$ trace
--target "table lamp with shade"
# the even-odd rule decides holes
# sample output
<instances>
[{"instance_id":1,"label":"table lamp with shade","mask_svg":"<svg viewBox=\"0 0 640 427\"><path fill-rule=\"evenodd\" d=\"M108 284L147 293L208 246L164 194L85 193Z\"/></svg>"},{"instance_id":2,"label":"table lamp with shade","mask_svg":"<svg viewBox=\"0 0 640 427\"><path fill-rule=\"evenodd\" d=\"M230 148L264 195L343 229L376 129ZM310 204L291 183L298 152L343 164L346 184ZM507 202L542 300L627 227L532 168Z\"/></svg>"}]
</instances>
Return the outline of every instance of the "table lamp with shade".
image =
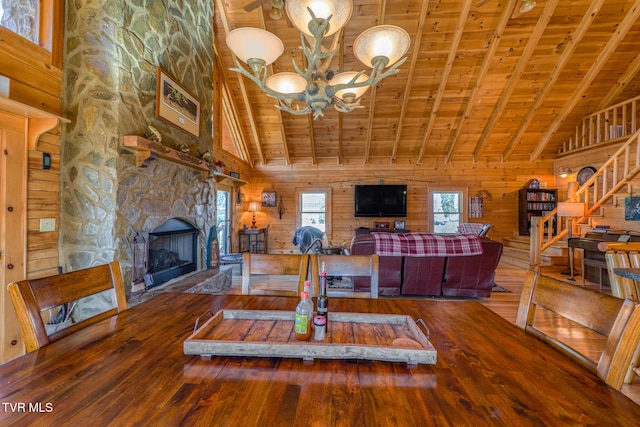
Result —
<instances>
[{"instance_id":1,"label":"table lamp with shade","mask_svg":"<svg viewBox=\"0 0 640 427\"><path fill-rule=\"evenodd\" d=\"M571 275L568 280L575 281L573 247L569 247L569 241L573 236L573 218L581 217L584 215L585 207L584 203L580 202L559 202L557 208L557 215L560 217L567 217L567 223L568 235L567 242L568 248L569 268L568 272L564 271L561 273Z\"/></svg>"},{"instance_id":2,"label":"table lamp with shade","mask_svg":"<svg viewBox=\"0 0 640 427\"><path fill-rule=\"evenodd\" d=\"M261 211L260 210L260 205L259 203L254 201L255 202L249 202L248 209L249 212L252 212L252 223L251 228L254 229L256 228L256 219L255 212Z\"/></svg>"}]
</instances>

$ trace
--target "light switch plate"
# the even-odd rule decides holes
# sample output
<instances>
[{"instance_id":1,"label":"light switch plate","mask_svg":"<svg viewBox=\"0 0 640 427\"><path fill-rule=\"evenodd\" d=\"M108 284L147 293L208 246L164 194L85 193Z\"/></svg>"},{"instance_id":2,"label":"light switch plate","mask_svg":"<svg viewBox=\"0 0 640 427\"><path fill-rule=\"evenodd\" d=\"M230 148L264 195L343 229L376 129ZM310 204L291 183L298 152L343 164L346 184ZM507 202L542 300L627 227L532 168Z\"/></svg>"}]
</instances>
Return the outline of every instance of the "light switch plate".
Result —
<instances>
[{"instance_id":1,"label":"light switch plate","mask_svg":"<svg viewBox=\"0 0 640 427\"><path fill-rule=\"evenodd\" d=\"M45 219L40 219L40 232L48 232L55 231L56 222L55 218L43 218Z\"/></svg>"}]
</instances>

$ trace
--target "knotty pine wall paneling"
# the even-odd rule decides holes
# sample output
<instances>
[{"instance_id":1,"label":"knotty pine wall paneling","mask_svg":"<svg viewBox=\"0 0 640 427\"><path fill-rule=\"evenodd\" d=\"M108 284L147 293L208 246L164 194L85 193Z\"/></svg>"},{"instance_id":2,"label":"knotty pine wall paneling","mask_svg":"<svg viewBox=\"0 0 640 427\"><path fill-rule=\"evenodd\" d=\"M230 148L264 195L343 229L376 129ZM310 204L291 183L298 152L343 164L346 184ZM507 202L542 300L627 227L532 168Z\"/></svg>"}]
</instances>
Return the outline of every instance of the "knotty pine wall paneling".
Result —
<instances>
[{"instance_id":1,"label":"knotty pine wall paneling","mask_svg":"<svg viewBox=\"0 0 640 427\"><path fill-rule=\"evenodd\" d=\"M246 211L249 201L260 201L262 191L276 191L279 204L281 196L285 211L280 220L277 207L261 209L256 215L257 227L269 227L269 253L298 253L298 248L291 243L296 229L296 189L330 187L332 192L332 219L330 240L334 244L349 246L357 228L374 226L375 218L354 218L354 184L378 184L381 179L383 184L408 184L408 213L405 219L406 227L412 231L429 231L429 193L435 189L461 189L471 197L483 188L491 194L491 200L484 200L484 217L470 220L474 222L490 223L494 226L489 236L498 241L518 233L518 190L524 186L529 179L536 178L551 189L555 185L553 160L544 160L533 163L513 162L495 163L458 162L444 165L441 160L426 160L422 165L404 164L348 165L320 162L316 165L296 164L292 166L263 166L255 169L250 183L241 188L245 198L245 206L239 206L237 217L238 228L244 223L250 226L251 214Z\"/></svg>"},{"instance_id":2,"label":"knotty pine wall paneling","mask_svg":"<svg viewBox=\"0 0 640 427\"><path fill-rule=\"evenodd\" d=\"M60 139L59 127L52 131L44 134L40 137L36 149L28 151L27 212L27 278L43 277L57 274L59 265L58 236L60 217ZM40 220L45 218L55 219L55 231L40 232ZM42 153L49 153L51 157L51 167L47 170L42 170Z\"/></svg>"}]
</instances>

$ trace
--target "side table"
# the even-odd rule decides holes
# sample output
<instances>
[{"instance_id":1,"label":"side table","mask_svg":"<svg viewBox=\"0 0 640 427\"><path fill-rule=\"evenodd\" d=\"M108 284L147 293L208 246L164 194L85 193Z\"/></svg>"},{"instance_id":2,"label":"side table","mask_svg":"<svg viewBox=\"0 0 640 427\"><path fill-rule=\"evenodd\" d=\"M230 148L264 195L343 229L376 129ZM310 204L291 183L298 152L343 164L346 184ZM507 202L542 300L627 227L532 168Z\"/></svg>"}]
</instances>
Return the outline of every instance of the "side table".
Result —
<instances>
[{"instance_id":1,"label":"side table","mask_svg":"<svg viewBox=\"0 0 640 427\"><path fill-rule=\"evenodd\" d=\"M240 253L244 252L261 253L268 254L268 227L266 228L252 228L242 229L238 231L238 248Z\"/></svg>"}]
</instances>

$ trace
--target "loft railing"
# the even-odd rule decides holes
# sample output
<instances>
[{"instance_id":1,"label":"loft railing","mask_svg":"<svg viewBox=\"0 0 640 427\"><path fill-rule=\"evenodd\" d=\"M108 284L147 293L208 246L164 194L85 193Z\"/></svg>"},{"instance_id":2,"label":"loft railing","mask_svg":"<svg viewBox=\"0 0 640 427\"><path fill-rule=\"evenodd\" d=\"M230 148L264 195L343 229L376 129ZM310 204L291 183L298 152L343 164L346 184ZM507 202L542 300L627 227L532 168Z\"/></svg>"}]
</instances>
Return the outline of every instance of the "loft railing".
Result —
<instances>
[{"instance_id":1,"label":"loft railing","mask_svg":"<svg viewBox=\"0 0 640 427\"><path fill-rule=\"evenodd\" d=\"M638 96L614 105L585 117L576 127L575 132L563 146L559 151L559 154L565 154L590 148L597 145L605 145L622 141L637 131L640 120L639 113L640 115L640 96Z\"/></svg>"},{"instance_id":2,"label":"loft railing","mask_svg":"<svg viewBox=\"0 0 640 427\"><path fill-rule=\"evenodd\" d=\"M590 216L598 213L604 204L608 202L613 196L621 191L634 177L640 173L640 130L636 130L628 139L602 166L593 176L580 187L569 201L585 202L585 214L573 222L577 225L586 222ZM557 212L556 208L545 216L532 218L530 249L530 269L539 270L542 252L563 238L568 234L567 221L557 221L557 227L553 226Z\"/></svg>"}]
</instances>

